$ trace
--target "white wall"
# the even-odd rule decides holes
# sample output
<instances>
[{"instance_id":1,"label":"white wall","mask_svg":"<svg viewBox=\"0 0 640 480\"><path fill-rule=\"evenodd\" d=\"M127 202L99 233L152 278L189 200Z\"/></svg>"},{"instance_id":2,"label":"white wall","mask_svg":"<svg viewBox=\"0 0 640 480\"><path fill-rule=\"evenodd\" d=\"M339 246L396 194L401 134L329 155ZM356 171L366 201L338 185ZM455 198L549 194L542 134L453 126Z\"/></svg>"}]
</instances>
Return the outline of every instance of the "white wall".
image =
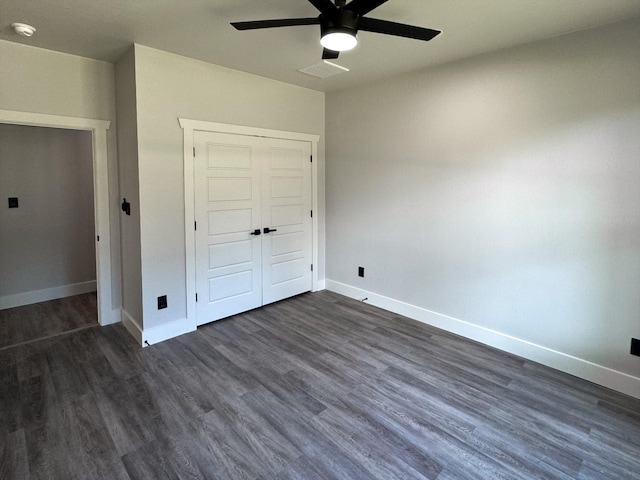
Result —
<instances>
[{"instance_id":1,"label":"white wall","mask_svg":"<svg viewBox=\"0 0 640 480\"><path fill-rule=\"evenodd\" d=\"M121 304L120 291L120 275L118 195L116 141L114 74L114 64L61 53L0 40L0 109L16 111L68 116L91 119L108 120L112 122L107 134L108 148L110 206L112 273L112 308L119 308Z\"/></svg>"},{"instance_id":2,"label":"white wall","mask_svg":"<svg viewBox=\"0 0 640 480\"><path fill-rule=\"evenodd\" d=\"M89 282L95 286L96 277L94 239L92 141L91 132L0 124L0 197L4 201L0 210L0 305L17 306L26 302L13 300L27 297L23 294L34 292L27 303L44 300L35 292L66 287L73 291L72 285ZM19 207L8 209L7 197L18 197Z\"/></svg>"},{"instance_id":3,"label":"white wall","mask_svg":"<svg viewBox=\"0 0 640 480\"><path fill-rule=\"evenodd\" d=\"M183 166L183 133L178 122L178 117L215 122L322 135L319 145L319 184L324 185L324 94L142 46L135 45L140 200L143 308L143 321L145 330L186 318L186 301ZM168 309L157 310L157 298L161 295L168 295ZM324 212L320 209L321 239L324 228ZM319 193L321 205L324 201L323 189ZM324 243L320 247L320 256L324 254ZM322 261L321 272L325 269Z\"/></svg>"},{"instance_id":4,"label":"white wall","mask_svg":"<svg viewBox=\"0 0 640 480\"><path fill-rule=\"evenodd\" d=\"M404 307L449 328L555 365L591 379L640 396L640 358L629 355L630 337L640 337L640 69L640 22L636 20L563 36L403 76L364 87L327 94L327 284L356 296L374 292L382 303ZM366 267L366 278L357 278L357 266Z\"/></svg>"}]
</instances>

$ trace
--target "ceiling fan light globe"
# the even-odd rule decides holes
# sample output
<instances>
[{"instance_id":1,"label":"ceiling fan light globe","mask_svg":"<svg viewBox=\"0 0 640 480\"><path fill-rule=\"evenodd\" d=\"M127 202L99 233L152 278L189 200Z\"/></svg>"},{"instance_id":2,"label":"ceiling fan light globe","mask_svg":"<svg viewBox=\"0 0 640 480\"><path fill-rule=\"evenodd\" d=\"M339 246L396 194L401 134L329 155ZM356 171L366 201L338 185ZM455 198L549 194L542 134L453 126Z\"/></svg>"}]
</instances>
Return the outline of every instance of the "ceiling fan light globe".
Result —
<instances>
[{"instance_id":1,"label":"ceiling fan light globe","mask_svg":"<svg viewBox=\"0 0 640 480\"><path fill-rule=\"evenodd\" d=\"M339 52L351 50L357 45L357 37L351 33L339 32L327 32L321 38L321 45L326 49Z\"/></svg>"}]
</instances>

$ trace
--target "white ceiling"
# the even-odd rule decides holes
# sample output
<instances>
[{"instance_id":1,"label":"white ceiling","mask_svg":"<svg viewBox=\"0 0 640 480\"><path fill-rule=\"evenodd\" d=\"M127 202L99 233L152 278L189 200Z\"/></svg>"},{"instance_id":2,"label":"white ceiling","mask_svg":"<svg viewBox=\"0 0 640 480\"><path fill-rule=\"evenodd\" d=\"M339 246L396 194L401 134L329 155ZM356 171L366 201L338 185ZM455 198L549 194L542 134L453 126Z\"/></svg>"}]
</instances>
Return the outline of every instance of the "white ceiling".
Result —
<instances>
[{"instance_id":1,"label":"white ceiling","mask_svg":"<svg viewBox=\"0 0 640 480\"><path fill-rule=\"evenodd\" d=\"M434 65L640 15L640 0L390 0L369 14L370 17L444 30L442 34L429 43L365 32L359 32L359 45L353 51L344 53L334 62L348 68L350 72L322 80L299 73L298 69L321 62L318 26L303 26L240 32L230 26L228 22L293 17L315 17L319 12L304 0L0 0L0 39L113 62L134 42L151 47L321 91L329 91L352 86L406 71L421 69ZM36 34L28 39L15 34L9 25L14 22L29 23L37 28Z\"/></svg>"}]
</instances>

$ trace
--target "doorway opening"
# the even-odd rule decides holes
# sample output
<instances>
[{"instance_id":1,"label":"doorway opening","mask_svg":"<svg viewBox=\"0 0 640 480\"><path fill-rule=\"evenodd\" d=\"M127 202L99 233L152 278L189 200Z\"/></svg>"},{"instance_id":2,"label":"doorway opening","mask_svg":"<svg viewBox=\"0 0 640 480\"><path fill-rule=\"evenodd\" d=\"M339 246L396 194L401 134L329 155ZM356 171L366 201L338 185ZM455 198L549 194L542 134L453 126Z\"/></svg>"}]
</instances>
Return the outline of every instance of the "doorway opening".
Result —
<instances>
[{"instance_id":1,"label":"doorway opening","mask_svg":"<svg viewBox=\"0 0 640 480\"><path fill-rule=\"evenodd\" d=\"M92 240L95 266L95 288L96 294L95 301L97 309L97 320L100 325L107 325L119 321L118 310L113 308L112 301L111 254L108 164L107 157L107 131L110 125L109 121L35 113L4 110L0 110L0 124L44 127L88 132L91 138L91 160L92 170L94 235ZM18 197L18 209L20 204Z\"/></svg>"},{"instance_id":2,"label":"doorway opening","mask_svg":"<svg viewBox=\"0 0 640 480\"><path fill-rule=\"evenodd\" d=\"M85 131L6 124L0 124L0 191L8 200L8 205L0 211L0 347L22 343L97 324L96 285L96 264L94 242L92 139L90 132ZM56 301L75 296L79 298Z\"/></svg>"}]
</instances>

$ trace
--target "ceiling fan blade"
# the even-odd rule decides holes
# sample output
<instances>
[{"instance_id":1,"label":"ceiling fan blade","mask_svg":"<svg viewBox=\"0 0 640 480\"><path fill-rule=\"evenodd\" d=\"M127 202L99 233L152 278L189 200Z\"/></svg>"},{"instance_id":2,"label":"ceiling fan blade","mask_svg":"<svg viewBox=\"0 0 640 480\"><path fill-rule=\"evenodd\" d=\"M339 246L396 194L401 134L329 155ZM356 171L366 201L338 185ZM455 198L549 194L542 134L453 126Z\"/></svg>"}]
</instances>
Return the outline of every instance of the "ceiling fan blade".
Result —
<instances>
[{"instance_id":1,"label":"ceiling fan blade","mask_svg":"<svg viewBox=\"0 0 640 480\"><path fill-rule=\"evenodd\" d=\"M384 3L389 0L353 0L345 6L345 8L361 16L366 14L378 7Z\"/></svg>"},{"instance_id":2,"label":"ceiling fan blade","mask_svg":"<svg viewBox=\"0 0 640 480\"><path fill-rule=\"evenodd\" d=\"M266 20L239 22L233 22L230 24L238 30L246 30L293 26L308 25L315 25L320 23L319 17L314 17L312 18L296 18L286 19Z\"/></svg>"},{"instance_id":3,"label":"ceiling fan blade","mask_svg":"<svg viewBox=\"0 0 640 480\"><path fill-rule=\"evenodd\" d=\"M323 14L331 17L338 12L336 5L330 0L308 0L315 8Z\"/></svg>"},{"instance_id":4,"label":"ceiling fan blade","mask_svg":"<svg viewBox=\"0 0 640 480\"><path fill-rule=\"evenodd\" d=\"M328 59L336 59L340 56L339 55L340 52L331 50L324 48L323 51L322 58L323 60Z\"/></svg>"},{"instance_id":5,"label":"ceiling fan blade","mask_svg":"<svg viewBox=\"0 0 640 480\"><path fill-rule=\"evenodd\" d=\"M358 26L359 30L391 35L427 41L430 40L442 32L437 30L387 21L365 17L359 19Z\"/></svg>"}]
</instances>

